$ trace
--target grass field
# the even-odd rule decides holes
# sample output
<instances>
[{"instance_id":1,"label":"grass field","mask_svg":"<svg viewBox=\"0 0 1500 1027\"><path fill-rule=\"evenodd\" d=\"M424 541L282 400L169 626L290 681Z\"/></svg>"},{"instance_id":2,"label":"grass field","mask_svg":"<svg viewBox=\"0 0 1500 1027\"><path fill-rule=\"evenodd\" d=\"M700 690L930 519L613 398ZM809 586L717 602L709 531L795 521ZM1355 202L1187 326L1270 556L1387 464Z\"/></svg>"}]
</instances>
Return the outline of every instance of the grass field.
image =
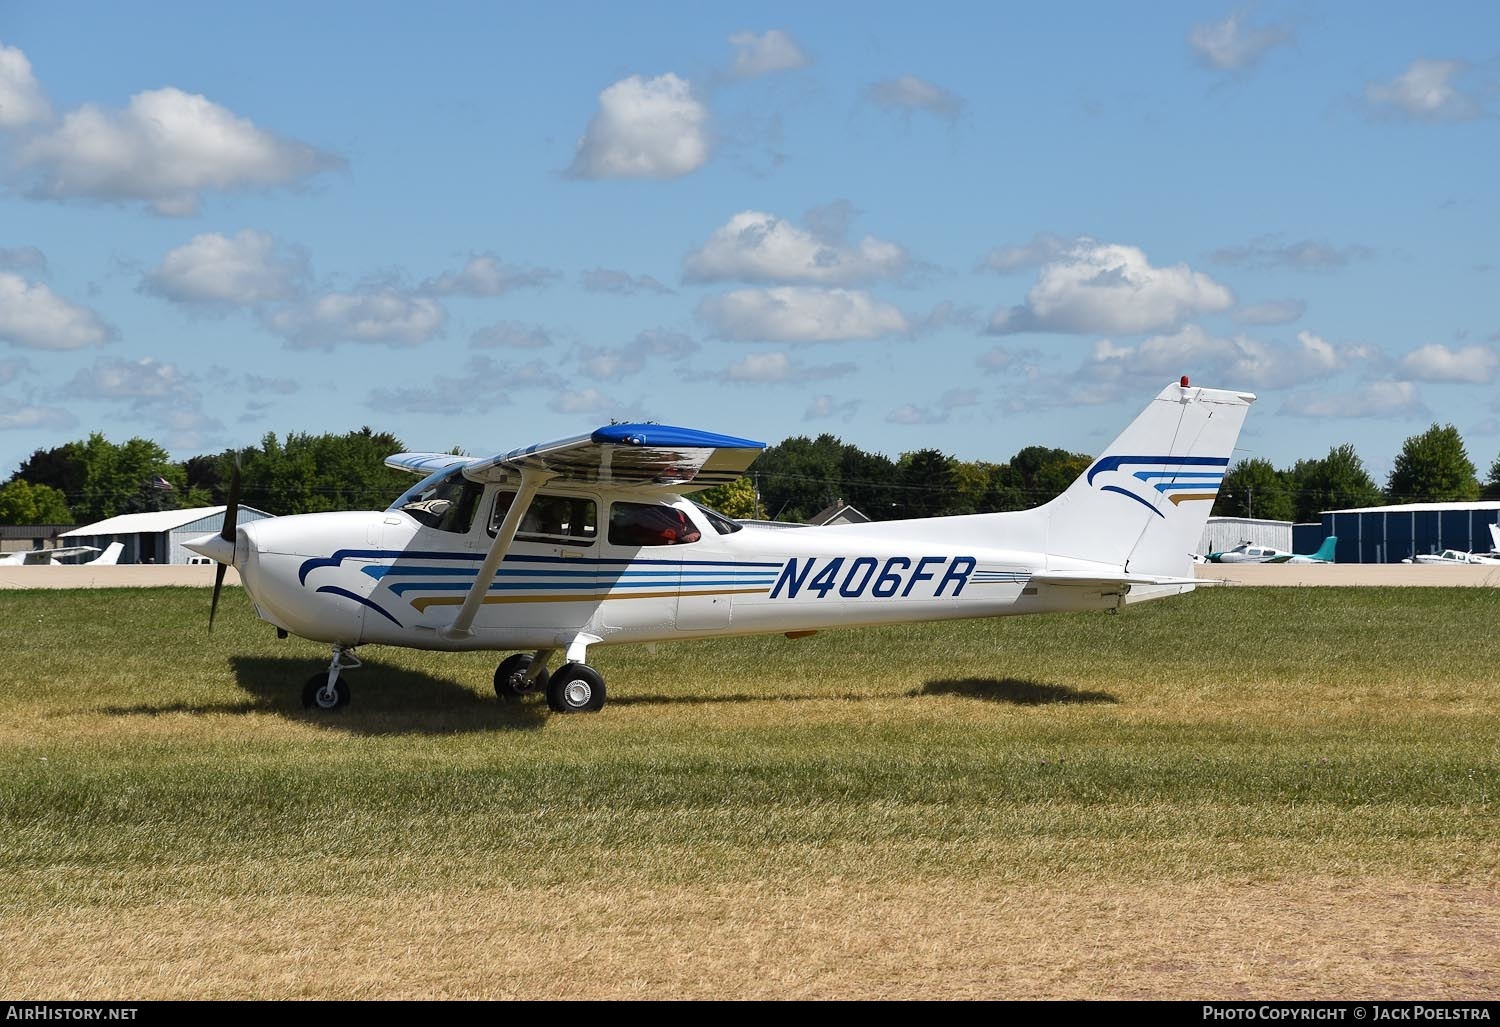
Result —
<instances>
[{"instance_id":1,"label":"grass field","mask_svg":"<svg viewBox=\"0 0 1500 1027\"><path fill-rule=\"evenodd\" d=\"M350 709L329 715L301 710L300 682L327 663L322 646L276 639L233 589L208 639L206 590L0 591L0 995L22 997L1146 997L1493 997L1500 992L1500 677L1494 645L1500 594L1490 589L1214 589L1109 615L1072 615L607 650L591 653L610 683L610 703L600 715L553 716L539 698L504 707L490 689L495 657L368 649Z\"/></svg>"}]
</instances>

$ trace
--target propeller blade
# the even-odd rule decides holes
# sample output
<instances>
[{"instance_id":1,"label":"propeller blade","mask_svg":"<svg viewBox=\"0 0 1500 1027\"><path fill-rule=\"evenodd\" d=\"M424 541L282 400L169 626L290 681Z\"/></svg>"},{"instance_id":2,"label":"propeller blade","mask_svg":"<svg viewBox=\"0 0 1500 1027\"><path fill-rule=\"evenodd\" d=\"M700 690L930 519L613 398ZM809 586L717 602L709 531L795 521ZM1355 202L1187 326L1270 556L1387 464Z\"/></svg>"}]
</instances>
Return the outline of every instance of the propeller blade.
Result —
<instances>
[{"instance_id":1,"label":"propeller blade","mask_svg":"<svg viewBox=\"0 0 1500 1027\"><path fill-rule=\"evenodd\" d=\"M236 540L237 517L241 491L241 456L236 452L233 469L226 513L221 537L232 542Z\"/></svg>"},{"instance_id":2,"label":"propeller blade","mask_svg":"<svg viewBox=\"0 0 1500 1027\"><path fill-rule=\"evenodd\" d=\"M222 585L227 567L225 564L217 564L215 582L212 598L209 625L209 632L211 635L219 601Z\"/></svg>"},{"instance_id":3,"label":"propeller blade","mask_svg":"<svg viewBox=\"0 0 1500 1027\"><path fill-rule=\"evenodd\" d=\"M232 544L236 542L237 519L241 490L241 455L236 452L232 473L230 487L223 528L219 537ZM227 565L220 562L217 566L210 612L209 631L211 635Z\"/></svg>"}]
</instances>

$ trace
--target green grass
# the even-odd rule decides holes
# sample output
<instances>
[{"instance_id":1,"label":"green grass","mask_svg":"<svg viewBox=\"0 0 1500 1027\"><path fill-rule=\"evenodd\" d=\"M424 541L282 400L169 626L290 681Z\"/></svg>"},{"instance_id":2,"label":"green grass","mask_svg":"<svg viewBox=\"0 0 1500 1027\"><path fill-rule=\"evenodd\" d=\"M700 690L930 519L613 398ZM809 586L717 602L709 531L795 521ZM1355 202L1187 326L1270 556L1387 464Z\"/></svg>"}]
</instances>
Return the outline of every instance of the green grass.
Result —
<instances>
[{"instance_id":1,"label":"green grass","mask_svg":"<svg viewBox=\"0 0 1500 1027\"><path fill-rule=\"evenodd\" d=\"M601 715L553 716L539 699L504 707L489 687L496 656L367 649L352 682L354 706L331 716L301 710L301 682L327 663L322 646L275 639L237 591L228 594L215 635L206 637L207 592L187 589L0 592L0 912L26 915L82 906L127 908L171 900L438 889L503 878L544 886L709 887L725 882L1093 881L1198 882L1368 876L1492 885L1500 868L1500 680L1493 643L1500 598L1487 589L1214 589L1109 615L1070 615L828 633L794 643L778 636L593 651L611 697Z\"/></svg>"}]
</instances>

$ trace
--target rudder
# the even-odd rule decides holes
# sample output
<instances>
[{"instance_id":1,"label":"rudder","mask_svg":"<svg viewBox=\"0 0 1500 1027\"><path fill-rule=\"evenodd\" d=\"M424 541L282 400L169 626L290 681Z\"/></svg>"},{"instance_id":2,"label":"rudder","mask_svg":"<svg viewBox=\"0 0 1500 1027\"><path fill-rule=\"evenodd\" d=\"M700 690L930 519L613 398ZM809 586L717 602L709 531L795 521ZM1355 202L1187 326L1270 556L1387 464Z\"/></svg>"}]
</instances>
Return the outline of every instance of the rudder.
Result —
<instances>
[{"instance_id":1,"label":"rudder","mask_svg":"<svg viewBox=\"0 0 1500 1027\"><path fill-rule=\"evenodd\" d=\"M1192 559L1249 407L1255 398L1252 394L1174 384L1163 390L1067 491L1037 512L1047 516L1047 554L1120 567L1131 573L1176 576L1191 574Z\"/></svg>"}]
</instances>

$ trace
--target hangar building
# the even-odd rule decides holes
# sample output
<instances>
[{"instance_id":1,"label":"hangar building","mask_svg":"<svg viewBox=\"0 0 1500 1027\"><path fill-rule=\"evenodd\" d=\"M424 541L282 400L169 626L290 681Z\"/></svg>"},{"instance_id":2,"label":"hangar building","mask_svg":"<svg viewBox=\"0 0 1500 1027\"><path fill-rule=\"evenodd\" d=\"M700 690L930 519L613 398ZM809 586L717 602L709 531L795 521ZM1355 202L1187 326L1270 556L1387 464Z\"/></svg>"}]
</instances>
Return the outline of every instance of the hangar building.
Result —
<instances>
[{"instance_id":1,"label":"hangar building","mask_svg":"<svg viewBox=\"0 0 1500 1027\"><path fill-rule=\"evenodd\" d=\"M88 545L103 549L113 542L121 542L124 548L119 560L121 564L153 563L181 565L205 560L183 547L184 542L203 535L222 531L227 506L217 506L120 515L70 530L58 537L62 545ZM242 505L238 512L238 524L273 516L263 511Z\"/></svg>"},{"instance_id":2,"label":"hangar building","mask_svg":"<svg viewBox=\"0 0 1500 1027\"><path fill-rule=\"evenodd\" d=\"M1487 552L1493 547L1488 525L1500 522L1500 501L1477 501L1473 502L1421 503L1322 512L1318 529L1302 536L1303 526L1298 525L1299 543L1316 535L1318 541L1329 534L1338 536L1335 554L1336 563L1396 563L1416 555L1430 554L1452 549L1468 552Z\"/></svg>"}]
</instances>

